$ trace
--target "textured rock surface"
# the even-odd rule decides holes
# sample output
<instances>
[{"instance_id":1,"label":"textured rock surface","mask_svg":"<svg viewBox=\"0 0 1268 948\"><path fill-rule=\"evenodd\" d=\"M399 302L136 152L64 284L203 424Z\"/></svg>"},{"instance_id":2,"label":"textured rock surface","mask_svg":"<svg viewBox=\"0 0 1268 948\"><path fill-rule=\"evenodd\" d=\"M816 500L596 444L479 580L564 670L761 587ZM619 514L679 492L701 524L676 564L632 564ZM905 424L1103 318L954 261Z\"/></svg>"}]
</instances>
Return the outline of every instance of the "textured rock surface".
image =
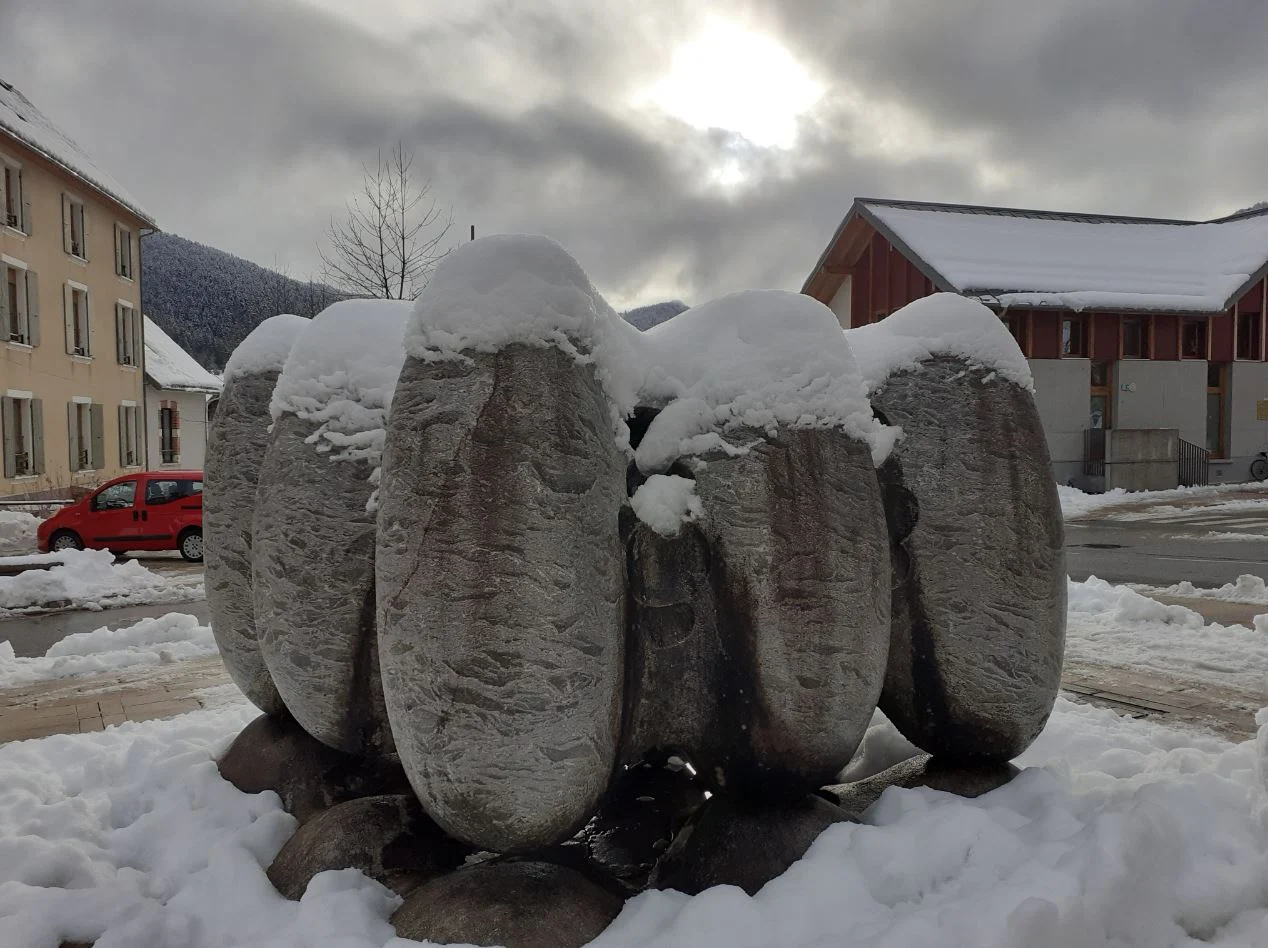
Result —
<instances>
[{"instance_id":1,"label":"textured rock surface","mask_svg":"<svg viewBox=\"0 0 1268 948\"><path fill-rule=\"evenodd\" d=\"M408 782L398 766L370 761L336 751L310 736L284 713L277 715L262 715L246 726L218 761L219 771L224 778L244 793L259 793L269 789L278 793L284 808L302 824L318 813L338 803L366 796L408 792Z\"/></svg>"},{"instance_id":2,"label":"textured rock surface","mask_svg":"<svg viewBox=\"0 0 1268 948\"><path fill-rule=\"evenodd\" d=\"M390 919L399 937L444 944L502 945L511 948L578 948L596 938L621 911L623 901L575 870L548 863L508 861L490 861L438 878L416 890Z\"/></svg>"},{"instance_id":3,"label":"textured rock surface","mask_svg":"<svg viewBox=\"0 0 1268 948\"><path fill-rule=\"evenodd\" d=\"M625 760L636 760L649 749L681 750L714 788L763 796L799 797L829 781L849 761L871 718L882 683L888 644L890 564L883 509L867 446L833 430L784 430L773 438L748 430L728 436L737 444L756 443L745 456L712 458L695 475L697 495L704 501L705 518L671 538L660 537L641 523L631 525L631 608Z\"/></svg>"},{"instance_id":4,"label":"textured rock surface","mask_svg":"<svg viewBox=\"0 0 1268 948\"><path fill-rule=\"evenodd\" d=\"M613 772L619 727L623 656L624 558L616 522L625 496L625 461L614 442L610 407L589 366L580 365L556 349L513 345L495 354L472 354L473 363L407 361L397 385L388 431L380 496L378 566L380 655L385 695L400 758L426 810L447 832L480 847L503 852L531 850L564 841L589 819Z\"/></svg>"},{"instance_id":5,"label":"textured rock surface","mask_svg":"<svg viewBox=\"0 0 1268 948\"><path fill-rule=\"evenodd\" d=\"M259 470L269 441L269 404L278 372L234 376L226 382L216 411L208 427L203 516L205 584L212 628L222 660L235 685L260 709L271 714L284 706L265 665L258 642L252 581L252 524Z\"/></svg>"},{"instance_id":6,"label":"textured rock surface","mask_svg":"<svg viewBox=\"0 0 1268 948\"><path fill-rule=\"evenodd\" d=\"M851 783L834 785L823 788L825 792L835 798L843 809L860 816L890 787L912 788L923 787L973 798L996 789L1010 782L1021 770L1011 763L989 763L973 766L965 766L942 762L924 753L892 766L873 776Z\"/></svg>"},{"instance_id":7,"label":"textured rock surface","mask_svg":"<svg viewBox=\"0 0 1268 948\"><path fill-rule=\"evenodd\" d=\"M998 378L984 383L985 372L953 359L937 359L892 377L871 397L883 416L906 433L891 463L882 469L887 499L908 509L898 518L916 523L893 550L895 575L891 649L881 708L906 737L922 749L951 761L1008 760L1023 751L1040 732L1053 706L1060 682L1066 611L1066 586L1061 515L1043 430L1030 393Z\"/></svg>"},{"instance_id":8,"label":"textured rock surface","mask_svg":"<svg viewBox=\"0 0 1268 948\"><path fill-rule=\"evenodd\" d=\"M268 869L268 878L282 895L290 899L300 899L313 875L331 869L355 868L401 895L460 865L469 850L449 838L424 814L412 793L361 798L336 805L306 822L285 844Z\"/></svg>"},{"instance_id":9,"label":"textured rock surface","mask_svg":"<svg viewBox=\"0 0 1268 948\"><path fill-rule=\"evenodd\" d=\"M366 460L333 459L306 441L317 425L288 413L276 420L261 469L254 523L254 593L260 645L269 672L288 710L312 736L346 753L392 756L392 744L383 703L377 651L374 570L375 517L365 509L372 490L372 465Z\"/></svg>"},{"instance_id":10,"label":"textured rock surface","mask_svg":"<svg viewBox=\"0 0 1268 948\"><path fill-rule=\"evenodd\" d=\"M660 889L673 889L694 895L715 885L735 885L752 895L802 857L821 832L832 824L849 820L849 813L819 797L811 795L790 803L765 804L744 802L728 796L714 796L699 812L695 820L681 833L657 868L653 882Z\"/></svg>"}]
</instances>

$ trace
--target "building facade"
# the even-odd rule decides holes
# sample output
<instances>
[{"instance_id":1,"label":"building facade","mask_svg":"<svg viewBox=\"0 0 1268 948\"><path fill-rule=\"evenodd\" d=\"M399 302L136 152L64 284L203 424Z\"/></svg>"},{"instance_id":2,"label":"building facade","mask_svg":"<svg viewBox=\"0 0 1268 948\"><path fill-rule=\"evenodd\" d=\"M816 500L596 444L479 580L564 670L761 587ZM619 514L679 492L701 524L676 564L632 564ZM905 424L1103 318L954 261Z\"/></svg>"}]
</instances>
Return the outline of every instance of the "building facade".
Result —
<instances>
[{"instance_id":1,"label":"building facade","mask_svg":"<svg viewBox=\"0 0 1268 948\"><path fill-rule=\"evenodd\" d=\"M1206 477L1215 482L1248 480L1250 461L1268 446L1268 208L1206 223L861 199L851 209L802 289L831 307L845 329L877 321L912 301L935 292L954 292L978 299L1001 315L1030 362L1056 477L1060 482L1095 488L1103 483L1097 463L1105 430L1177 429L1181 452L1198 448Z\"/></svg>"},{"instance_id":2,"label":"building facade","mask_svg":"<svg viewBox=\"0 0 1268 948\"><path fill-rule=\"evenodd\" d=\"M152 470L172 469L202 470L205 460L209 410L222 388L221 380L207 371L149 318L144 317L146 398L148 409L148 467Z\"/></svg>"},{"instance_id":3,"label":"building facade","mask_svg":"<svg viewBox=\"0 0 1268 948\"><path fill-rule=\"evenodd\" d=\"M144 467L146 442L141 299L140 235L154 223L128 195L14 88L0 80L0 341L0 434L3 438L3 465L0 469L0 497L73 496L123 472Z\"/></svg>"}]
</instances>

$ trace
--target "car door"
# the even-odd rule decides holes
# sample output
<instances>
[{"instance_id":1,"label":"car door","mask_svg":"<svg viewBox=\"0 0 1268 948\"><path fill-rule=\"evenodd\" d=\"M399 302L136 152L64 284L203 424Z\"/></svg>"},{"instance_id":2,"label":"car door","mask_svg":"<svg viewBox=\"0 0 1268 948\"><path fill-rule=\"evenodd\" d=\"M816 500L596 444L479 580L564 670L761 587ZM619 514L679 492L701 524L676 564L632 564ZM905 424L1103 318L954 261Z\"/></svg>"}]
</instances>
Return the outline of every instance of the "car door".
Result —
<instances>
[{"instance_id":1,"label":"car door","mask_svg":"<svg viewBox=\"0 0 1268 948\"><path fill-rule=\"evenodd\" d=\"M86 546L119 550L134 549L142 527L137 502L138 479L129 478L109 484L94 495L89 503L89 516L85 518L83 538Z\"/></svg>"},{"instance_id":2,"label":"car door","mask_svg":"<svg viewBox=\"0 0 1268 948\"><path fill-rule=\"evenodd\" d=\"M185 479L165 476L154 476L146 479L142 517L145 527L142 549L155 550L174 549L181 522L181 508L184 495L182 484Z\"/></svg>"}]
</instances>

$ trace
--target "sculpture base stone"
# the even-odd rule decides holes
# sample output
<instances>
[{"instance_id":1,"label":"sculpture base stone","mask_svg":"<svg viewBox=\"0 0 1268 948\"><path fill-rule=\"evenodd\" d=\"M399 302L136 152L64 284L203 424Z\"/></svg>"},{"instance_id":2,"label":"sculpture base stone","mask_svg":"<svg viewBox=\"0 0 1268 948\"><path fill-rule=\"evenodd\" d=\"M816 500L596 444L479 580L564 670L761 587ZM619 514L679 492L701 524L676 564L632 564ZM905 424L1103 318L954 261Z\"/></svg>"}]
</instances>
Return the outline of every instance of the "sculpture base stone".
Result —
<instances>
[{"instance_id":1,"label":"sculpture base stone","mask_svg":"<svg viewBox=\"0 0 1268 948\"><path fill-rule=\"evenodd\" d=\"M908 789L923 787L955 794L967 798L974 798L1005 785L1022 771L1012 763L969 765L944 762L925 754L919 754L870 777L851 783L825 787L824 792L836 798L842 808L861 817L890 786Z\"/></svg>"},{"instance_id":2,"label":"sculpture base stone","mask_svg":"<svg viewBox=\"0 0 1268 948\"><path fill-rule=\"evenodd\" d=\"M287 715L261 715L244 728L218 761L220 775L244 793L276 792L281 799L283 807L302 824L318 813L339 803L367 796L408 792L408 783L401 768L382 763L369 761L333 750L309 735Z\"/></svg>"}]
</instances>

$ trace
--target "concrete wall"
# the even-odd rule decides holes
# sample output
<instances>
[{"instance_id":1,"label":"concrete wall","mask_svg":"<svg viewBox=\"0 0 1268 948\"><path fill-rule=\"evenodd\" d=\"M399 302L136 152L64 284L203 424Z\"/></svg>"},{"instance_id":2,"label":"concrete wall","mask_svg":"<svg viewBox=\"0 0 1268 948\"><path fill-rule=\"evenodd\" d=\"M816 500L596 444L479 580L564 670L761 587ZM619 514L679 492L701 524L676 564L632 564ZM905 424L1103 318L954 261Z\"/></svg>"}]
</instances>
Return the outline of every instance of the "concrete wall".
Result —
<instances>
[{"instance_id":1,"label":"concrete wall","mask_svg":"<svg viewBox=\"0 0 1268 948\"><path fill-rule=\"evenodd\" d=\"M1144 490L1162 490L1178 487L1179 433L1177 429L1156 427L1137 429L1116 427L1106 432L1105 457L1105 489Z\"/></svg>"},{"instance_id":2,"label":"concrete wall","mask_svg":"<svg viewBox=\"0 0 1268 948\"><path fill-rule=\"evenodd\" d=\"M1088 425L1090 412L1090 362L1085 359L1036 359L1029 362L1035 382L1035 400L1046 434L1055 475L1060 483L1066 483L1081 478L1083 469L1083 432Z\"/></svg>"},{"instance_id":3,"label":"concrete wall","mask_svg":"<svg viewBox=\"0 0 1268 948\"><path fill-rule=\"evenodd\" d=\"M0 155L21 167L25 193L31 204L29 234L0 223L0 252L15 268L19 263L38 277L39 345L24 345L9 341L8 326L0 335L0 395L28 393L42 405L45 471L32 476L6 478L0 470L0 496L65 494L75 488L88 488L124 472L119 462L118 407L127 402L141 405L143 378L140 367L119 364L116 347L114 306L117 300L128 301L140 315L140 220L4 134L0 134ZM76 396L102 406L104 458L93 471L71 473L68 407ZM88 288L92 354L90 358L68 354L64 318L64 288L69 280ZM62 197L64 191L83 203L85 209L86 261L66 252L63 243ZM133 231L133 280L115 274L114 231L116 221Z\"/></svg>"},{"instance_id":4,"label":"concrete wall","mask_svg":"<svg viewBox=\"0 0 1268 948\"><path fill-rule=\"evenodd\" d=\"M1230 463L1223 479L1237 481L1249 479L1249 463L1261 451L1268 450L1268 421L1256 420L1256 401L1268 399L1268 363L1252 362L1233 362L1230 369L1228 409L1228 426Z\"/></svg>"},{"instance_id":5,"label":"concrete wall","mask_svg":"<svg viewBox=\"0 0 1268 948\"><path fill-rule=\"evenodd\" d=\"M846 275L841 285L829 303L829 307L837 317L839 322L843 329L850 329L853 277L850 275Z\"/></svg>"},{"instance_id":6,"label":"concrete wall","mask_svg":"<svg viewBox=\"0 0 1268 948\"><path fill-rule=\"evenodd\" d=\"M1174 361L1123 360L1116 363L1113 391L1112 428L1119 429L1173 428L1179 430L1179 437L1199 446L1205 446L1206 416L1205 410L1207 362L1194 360ZM1134 390L1124 390L1124 386L1134 386Z\"/></svg>"},{"instance_id":7,"label":"concrete wall","mask_svg":"<svg viewBox=\"0 0 1268 948\"><path fill-rule=\"evenodd\" d=\"M148 465L150 470L173 469L202 470L206 455L207 411L207 397L204 393L164 390L147 383ZM179 454L174 462L165 464L162 460L162 441L160 431L160 411L164 401L175 402L179 413Z\"/></svg>"}]
</instances>

